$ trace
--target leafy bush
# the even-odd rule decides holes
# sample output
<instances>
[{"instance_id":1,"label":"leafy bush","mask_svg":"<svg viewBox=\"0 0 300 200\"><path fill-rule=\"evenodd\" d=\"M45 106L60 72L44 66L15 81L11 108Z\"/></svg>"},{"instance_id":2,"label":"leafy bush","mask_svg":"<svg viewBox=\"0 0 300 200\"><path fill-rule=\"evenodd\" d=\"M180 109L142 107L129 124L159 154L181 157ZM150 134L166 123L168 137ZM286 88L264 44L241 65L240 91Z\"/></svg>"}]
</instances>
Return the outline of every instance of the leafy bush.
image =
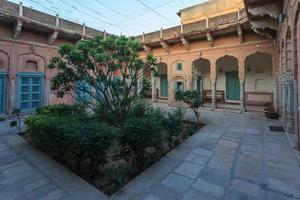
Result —
<instances>
[{"instance_id":1,"label":"leafy bush","mask_svg":"<svg viewBox=\"0 0 300 200\"><path fill-rule=\"evenodd\" d=\"M110 145L112 130L107 124L101 123L82 122L74 119L71 120L67 117L63 117L47 115L36 115L36 116L27 118L26 124L28 128L27 131L32 141L33 145L37 147L37 148L46 152L53 157L66 163L67 166L78 171L82 175L89 179L97 172L97 166L107 163L107 149Z\"/></svg>"},{"instance_id":2,"label":"leafy bush","mask_svg":"<svg viewBox=\"0 0 300 200\"><path fill-rule=\"evenodd\" d=\"M50 115L54 116L71 117L83 121L81 120L86 120L90 117L89 116L86 110L82 105L78 104L72 105L63 104L59 104L57 105L50 105L42 108L38 108L37 111L37 115Z\"/></svg>"},{"instance_id":3,"label":"leafy bush","mask_svg":"<svg viewBox=\"0 0 300 200\"><path fill-rule=\"evenodd\" d=\"M99 105L98 103L95 109L95 117L98 121L102 122L106 122L110 124L115 124L115 118L114 116L111 112L107 107L107 105L99 103Z\"/></svg>"},{"instance_id":4,"label":"leafy bush","mask_svg":"<svg viewBox=\"0 0 300 200\"><path fill-rule=\"evenodd\" d=\"M129 171L129 169L127 165L121 164L115 164L115 165L108 168L105 173L106 179L109 180L110 183L118 185L126 183L125 182L125 178Z\"/></svg>"},{"instance_id":5,"label":"leafy bush","mask_svg":"<svg viewBox=\"0 0 300 200\"><path fill-rule=\"evenodd\" d=\"M141 102L135 105L129 113L129 117L126 121L121 129L121 141L129 157L133 158L134 162L139 170L144 167L146 151L147 148L153 148L158 152L162 147L162 133L164 128L163 125L163 121L164 117L161 111L148 106L145 103Z\"/></svg>"},{"instance_id":6,"label":"leafy bush","mask_svg":"<svg viewBox=\"0 0 300 200\"><path fill-rule=\"evenodd\" d=\"M199 110L199 106L200 108L203 104L202 100L201 95L198 91L178 91L175 93L175 97L176 101L182 101L188 105L193 111L197 119L198 124L199 122L200 113Z\"/></svg>"},{"instance_id":7,"label":"leafy bush","mask_svg":"<svg viewBox=\"0 0 300 200\"><path fill-rule=\"evenodd\" d=\"M171 147L175 145L174 143L178 140L179 137L181 132L182 132L184 127L183 122L183 114L179 108L176 111L172 112L168 112L166 118L165 116L164 125L166 131L165 134L165 138L169 145L169 147Z\"/></svg>"}]
</instances>

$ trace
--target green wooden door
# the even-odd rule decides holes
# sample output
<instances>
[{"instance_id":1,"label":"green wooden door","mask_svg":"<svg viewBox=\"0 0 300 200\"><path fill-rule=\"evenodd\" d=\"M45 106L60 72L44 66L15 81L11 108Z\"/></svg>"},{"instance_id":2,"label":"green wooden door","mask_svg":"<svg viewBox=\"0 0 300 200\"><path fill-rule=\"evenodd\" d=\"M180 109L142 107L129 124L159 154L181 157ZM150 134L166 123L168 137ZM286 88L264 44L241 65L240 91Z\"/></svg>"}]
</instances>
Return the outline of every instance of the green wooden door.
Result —
<instances>
[{"instance_id":1,"label":"green wooden door","mask_svg":"<svg viewBox=\"0 0 300 200\"><path fill-rule=\"evenodd\" d=\"M163 97L168 97L168 84L167 75L160 75L160 96Z\"/></svg>"},{"instance_id":2,"label":"green wooden door","mask_svg":"<svg viewBox=\"0 0 300 200\"><path fill-rule=\"evenodd\" d=\"M239 81L238 72L226 72L226 99L229 100L240 100L240 85Z\"/></svg>"}]
</instances>

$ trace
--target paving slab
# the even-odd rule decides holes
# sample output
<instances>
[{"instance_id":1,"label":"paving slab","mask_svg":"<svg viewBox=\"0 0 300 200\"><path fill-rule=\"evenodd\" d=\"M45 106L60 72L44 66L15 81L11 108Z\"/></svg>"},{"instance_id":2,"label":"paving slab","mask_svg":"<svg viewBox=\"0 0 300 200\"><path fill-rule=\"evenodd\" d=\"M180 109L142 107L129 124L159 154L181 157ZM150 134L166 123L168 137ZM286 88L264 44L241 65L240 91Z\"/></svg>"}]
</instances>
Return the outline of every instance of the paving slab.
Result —
<instances>
[{"instance_id":1,"label":"paving slab","mask_svg":"<svg viewBox=\"0 0 300 200\"><path fill-rule=\"evenodd\" d=\"M253 113L240 114L213 112L204 110L200 119L207 124L184 143L177 147L156 163L138 176L121 189L110 198L104 195L95 188L43 153L36 150L8 127L10 123L0 124L0 199L20 199L24 200L36 199L83 200L87 199L138 200L203 200L266 200L293 200L300 199L300 165L288 140L285 133L269 132L269 126L280 126L280 121L266 119ZM195 121L193 112L186 112L185 117Z\"/></svg>"},{"instance_id":2,"label":"paving slab","mask_svg":"<svg viewBox=\"0 0 300 200\"><path fill-rule=\"evenodd\" d=\"M0 199L7 200L33 200L37 199L46 200L61 200L65 199L74 200L105 200L109 198L105 195L81 178L71 172L60 164L55 161L44 153L37 150L21 137L17 135L15 130L9 128L9 123L5 122L0 122ZM51 171L56 173L48 173ZM57 173L57 177L53 175Z\"/></svg>"}]
</instances>

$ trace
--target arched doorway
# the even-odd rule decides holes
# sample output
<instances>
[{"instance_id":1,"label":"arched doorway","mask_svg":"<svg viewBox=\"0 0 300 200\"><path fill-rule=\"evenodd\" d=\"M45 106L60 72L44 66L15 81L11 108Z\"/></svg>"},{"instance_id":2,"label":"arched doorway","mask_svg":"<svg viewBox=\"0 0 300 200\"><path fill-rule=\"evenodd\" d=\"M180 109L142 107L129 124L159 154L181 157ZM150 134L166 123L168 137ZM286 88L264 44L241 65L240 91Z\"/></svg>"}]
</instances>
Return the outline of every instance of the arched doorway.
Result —
<instances>
[{"instance_id":1,"label":"arched doorway","mask_svg":"<svg viewBox=\"0 0 300 200\"><path fill-rule=\"evenodd\" d=\"M192 78L191 87L193 90L197 90L202 96L204 103L208 103L211 102L211 96L205 95L209 93L211 94L211 89L210 70L210 61L206 59L202 58L198 58L200 59L195 60L192 65Z\"/></svg>"},{"instance_id":2,"label":"arched doorway","mask_svg":"<svg viewBox=\"0 0 300 200\"><path fill-rule=\"evenodd\" d=\"M157 83L157 87L156 87L158 91L157 92L157 97L160 99L168 99L169 94L168 93L168 86L169 88L168 81L168 74L167 76L168 67L166 63L162 63L162 62L158 64L157 68L159 75L159 77Z\"/></svg>"},{"instance_id":3,"label":"arched doorway","mask_svg":"<svg viewBox=\"0 0 300 200\"><path fill-rule=\"evenodd\" d=\"M267 103L273 103L274 96L273 95L274 87L273 64L273 60L271 55L267 53L256 52L256 53L249 55L245 60L246 77L245 78L245 97L246 105L251 106L256 106L256 109L263 110L263 106Z\"/></svg>"},{"instance_id":4,"label":"arched doorway","mask_svg":"<svg viewBox=\"0 0 300 200\"><path fill-rule=\"evenodd\" d=\"M219 58L216 62L216 102L218 102L222 104L226 102L227 103L235 104L240 103L240 87L239 74L238 59L235 57L226 55L226 56Z\"/></svg>"}]
</instances>

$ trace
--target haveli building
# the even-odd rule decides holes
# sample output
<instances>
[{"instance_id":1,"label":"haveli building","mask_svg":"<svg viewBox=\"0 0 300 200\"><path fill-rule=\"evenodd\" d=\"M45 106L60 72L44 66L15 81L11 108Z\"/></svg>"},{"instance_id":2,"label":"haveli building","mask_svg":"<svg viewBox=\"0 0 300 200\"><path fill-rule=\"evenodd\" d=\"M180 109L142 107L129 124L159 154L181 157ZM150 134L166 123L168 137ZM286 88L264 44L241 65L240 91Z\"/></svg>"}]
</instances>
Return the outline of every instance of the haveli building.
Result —
<instances>
[{"instance_id":1,"label":"haveli building","mask_svg":"<svg viewBox=\"0 0 300 200\"><path fill-rule=\"evenodd\" d=\"M161 77L155 78L148 75L152 80L152 89L147 95L154 102L164 102L171 106L176 105L174 94L176 90L197 90L201 92L204 102L213 110L229 105L233 105L238 108L241 113L264 105L268 102L273 103L275 108L280 114L284 127L288 132L296 133L299 146L299 110L300 100L298 62L300 58L300 22L299 18L300 0L210 0L210 1L180 10L178 14L181 18L181 24L175 27L141 35L136 38L142 42L144 47L140 53L141 57L145 57L147 53L152 53L159 61L158 69ZM14 107L18 107L25 111L44 105L62 103L73 103L73 99L67 96L63 99L57 99L55 95L50 89L50 81L53 73L45 68L52 56L57 56L57 47L64 43L74 44L83 38L88 38L99 34L106 35L106 33L53 16L16 4L1 0L0 5L0 113L9 114Z\"/></svg>"}]
</instances>

